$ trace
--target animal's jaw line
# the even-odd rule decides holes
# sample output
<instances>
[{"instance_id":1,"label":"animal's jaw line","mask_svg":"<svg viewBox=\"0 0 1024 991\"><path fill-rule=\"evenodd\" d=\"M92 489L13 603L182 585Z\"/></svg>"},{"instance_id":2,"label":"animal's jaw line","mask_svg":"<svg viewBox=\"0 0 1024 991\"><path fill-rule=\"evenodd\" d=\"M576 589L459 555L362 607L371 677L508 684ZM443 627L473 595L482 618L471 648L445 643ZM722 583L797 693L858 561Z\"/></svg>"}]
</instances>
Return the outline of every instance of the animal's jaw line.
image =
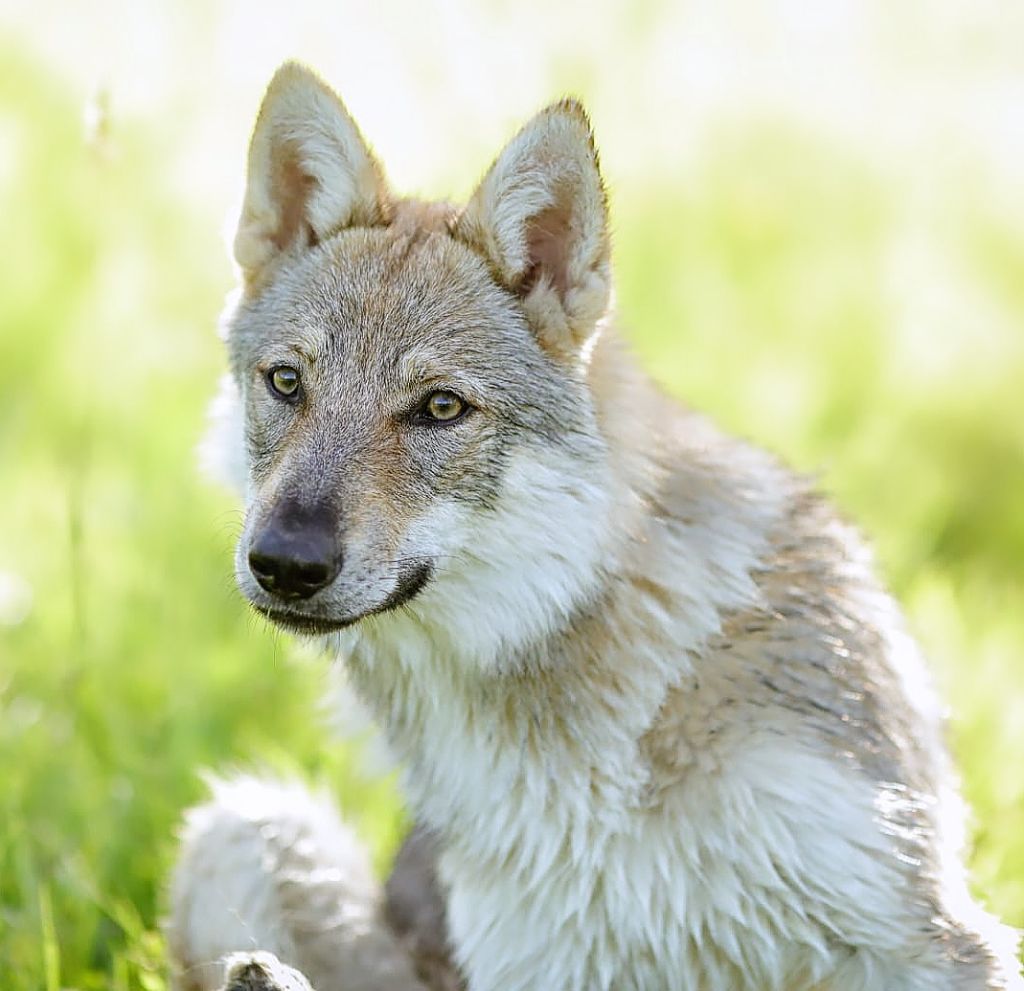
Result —
<instances>
[{"instance_id":1,"label":"animal's jaw line","mask_svg":"<svg viewBox=\"0 0 1024 991\"><path fill-rule=\"evenodd\" d=\"M325 635L350 627L363 618L365 614L342 620L318 616L292 610L282 609L250 602L251 607L275 624L294 633L310 635Z\"/></svg>"},{"instance_id":2,"label":"animal's jaw line","mask_svg":"<svg viewBox=\"0 0 1024 991\"><path fill-rule=\"evenodd\" d=\"M429 583L433 574L433 567L430 563L422 562L401 580L389 596L380 604L354 616L342 618L323 616L261 603L250 600L250 606L276 624L292 632L309 635L325 635L345 629L370 616L388 612L405 605L418 595Z\"/></svg>"}]
</instances>

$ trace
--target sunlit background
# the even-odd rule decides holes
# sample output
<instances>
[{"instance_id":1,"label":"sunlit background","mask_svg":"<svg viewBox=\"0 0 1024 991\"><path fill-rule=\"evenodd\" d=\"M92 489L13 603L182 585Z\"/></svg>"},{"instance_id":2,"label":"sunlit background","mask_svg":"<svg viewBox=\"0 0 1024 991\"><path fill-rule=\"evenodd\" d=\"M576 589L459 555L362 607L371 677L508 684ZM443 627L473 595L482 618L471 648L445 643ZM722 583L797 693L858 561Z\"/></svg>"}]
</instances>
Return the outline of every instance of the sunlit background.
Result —
<instances>
[{"instance_id":1,"label":"sunlit background","mask_svg":"<svg viewBox=\"0 0 1024 991\"><path fill-rule=\"evenodd\" d=\"M552 0L305 2L36 3L0 12L0 787L0 988L163 989L162 892L180 809L202 795L200 768L255 764L326 781L385 864L404 826L390 780L376 780L364 746L331 738L315 714L325 666L250 618L230 583L230 551L239 518L232 497L198 475L194 452L222 358L213 325L233 276L222 245L261 88L284 57L308 60L339 90L402 190L462 197L513 128L546 101L575 91L591 109L613 202L620 318L651 371L674 392L810 472L866 530L931 659L951 711L951 737L974 809L971 861L976 892L1008 921L1024 925L1024 4L869 0L556 2Z\"/></svg>"}]
</instances>

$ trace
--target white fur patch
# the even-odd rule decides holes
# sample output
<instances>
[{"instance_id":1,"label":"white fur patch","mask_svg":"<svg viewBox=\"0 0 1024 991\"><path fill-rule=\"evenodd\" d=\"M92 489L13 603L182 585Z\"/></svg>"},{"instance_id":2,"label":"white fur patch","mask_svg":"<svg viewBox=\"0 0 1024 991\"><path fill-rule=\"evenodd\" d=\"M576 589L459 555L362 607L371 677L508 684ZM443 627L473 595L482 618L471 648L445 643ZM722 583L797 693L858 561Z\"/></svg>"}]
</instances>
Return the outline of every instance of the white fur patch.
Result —
<instances>
[{"instance_id":1,"label":"white fur patch","mask_svg":"<svg viewBox=\"0 0 1024 991\"><path fill-rule=\"evenodd\" d=\"M205 476L234 490L242 499L246 500L249 481L249 468L246 454L244 409L235 381L229 374L221 377L217 393L208 410L208 425L198 449L200 469Z\"/></svg>"},{"instance_id":2,"label":"white fur patch","mask_svg":"<svg viewBox=\"0 0 1024 991\"><path fill-rule=\"evenodd\" d=\"M605 541L611 504L608 479L567 475L563 457L531 450L508 466L503 485L506 494L495 518L478 515L451 501L439 504L408 529L404 553L440 556L433 582L402 611L371 618L339 636L341 650L358 649L372 663L400 663L419 669L441 656L455 665L478 670L493 669L501 660L563 626L575 608L601 580L601 567L609 549Z\"/></svg>"},{"instance_id":3,"label":"white fur patch","mask_svg":"<svg viewBox=\"0 0 1024 991\"><path fill-rule=\"evenodd\" d=\"M518 811L506 802L490 807L491 825L480 846L511 847L510 833L523 845L536 847L536 870L493 869L454 848L448 851L443 866L453 888L449 920L474 991L517 991L545 987L577 991L607 989L691 988L695 991L732 991L739 986L763 989L810 987L832 972L846 953L838 943L875 946L880 956L865 955L862 980L842 984L843 989L898 986L870 982L884 971L881 960L902 938L904 893L899 875L886 864L885 841L872 822L871 790L828 762L787 743L765 744L734 760L722 777L696 779L666 814L646 819L627 807L594 809L575 791L571 775L560 776L554 807L534 808L517 793ZM541 836L538 819L564 823L562 835ZM783 983L784 975L805 974L805 984ZM883 930L866 920L891 919L894 928Z\"/></svg>"}]
</instances>

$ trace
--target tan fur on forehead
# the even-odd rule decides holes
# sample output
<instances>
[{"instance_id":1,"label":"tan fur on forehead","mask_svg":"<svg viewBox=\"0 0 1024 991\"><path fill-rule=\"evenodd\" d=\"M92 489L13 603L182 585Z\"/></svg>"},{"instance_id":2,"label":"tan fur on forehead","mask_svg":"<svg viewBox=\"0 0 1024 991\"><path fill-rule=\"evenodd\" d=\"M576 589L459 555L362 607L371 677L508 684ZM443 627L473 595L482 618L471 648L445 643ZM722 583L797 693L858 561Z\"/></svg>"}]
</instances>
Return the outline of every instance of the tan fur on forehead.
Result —
<instances>
[{"instance_id":1,"label":"tan fur on forehead","mask_svg":"<svg viewBox=\"0 0 1024 991\"><path fill-rule=\"evenodd\" d=\"M446 201L425 201L412 198L407 198L395 202L390 226L397 233L410 235L416 237L423 237L433 234L450 234L458 214L456 206Z\"/></svg>"}]
</instances>

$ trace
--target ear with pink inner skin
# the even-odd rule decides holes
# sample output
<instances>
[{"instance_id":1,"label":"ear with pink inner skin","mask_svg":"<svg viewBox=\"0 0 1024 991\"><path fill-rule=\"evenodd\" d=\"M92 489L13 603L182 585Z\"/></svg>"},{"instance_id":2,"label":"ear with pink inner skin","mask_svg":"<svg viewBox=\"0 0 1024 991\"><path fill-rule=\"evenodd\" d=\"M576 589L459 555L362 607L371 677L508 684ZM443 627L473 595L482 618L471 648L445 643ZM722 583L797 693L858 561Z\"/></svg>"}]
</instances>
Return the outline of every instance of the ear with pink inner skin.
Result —
<instances>
[{"instance_id":1,"label":"ear with pink inner skin","mask_svg":"<svg viewBox=\"0 0 1024 991\"><path fill-rule=\"evenodd\" d=\"M299 255L347 226L372 226L388 222L391 206L383 171L338 96L308 69L296 63L284 63L273 76L261 106L249 148L246 188L239 224L234 243L234 255L248 287L262 282L278 261Z\"/></svg>"},{"instance_id":2,"label":"ear with pink inner skin","mask_svg":"<svg viewBox=\"0 0 1024 991\"><path fill-rule=\"evenodd\" d=\"M572 355L594 334L598 322L608 309L610 294L609 242L606 199L591 128L582 106L574 100L564 100L540 112L512 139L488 171L456 224L455 235L486 257L498 282L518 294L541 344L553 352Z\"/></svg>"}]
</instances>

